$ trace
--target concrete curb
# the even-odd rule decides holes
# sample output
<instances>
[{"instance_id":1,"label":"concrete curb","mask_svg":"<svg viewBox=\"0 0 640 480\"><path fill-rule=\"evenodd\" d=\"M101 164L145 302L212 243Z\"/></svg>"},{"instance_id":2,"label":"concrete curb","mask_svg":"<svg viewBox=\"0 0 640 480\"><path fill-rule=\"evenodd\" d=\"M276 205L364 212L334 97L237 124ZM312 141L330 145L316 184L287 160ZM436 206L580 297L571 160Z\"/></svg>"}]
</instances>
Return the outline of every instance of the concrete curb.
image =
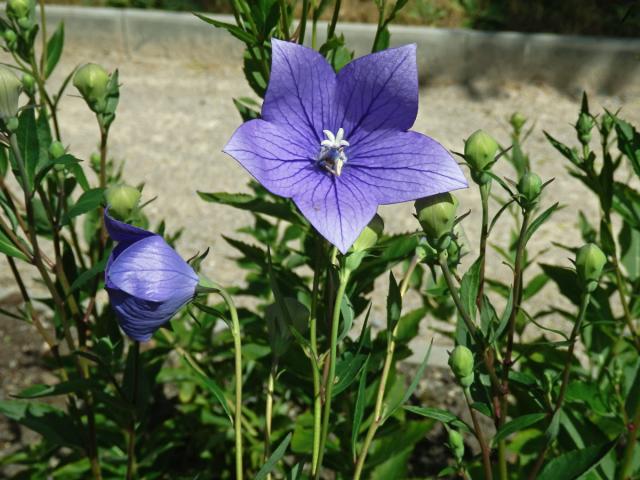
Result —
<instances>
[{"instance_id":1,"label":"concrete curb","mask_svg":"<svg viewBox=\"0 0 640 480\"><path fill-rule=\"evenodd\" d=\"M631 95L640 93L640 39L621 39L504 32L493 33L468 30L397 26L391 29L393 45L417 43L421 80L429 82L467 84L471 87L484 84L496 85L505 82L531 82L544 83L573 94L583 89L609 94ZM187 13L173 13L144 10L48 6L48 21L52 28L63 19L69 45L107 53L119 53L135 59L146 60L157 58L180 59L219 63L237 63L242 57L243 45L224 31L206 24ZM338 29L358 56L368 52L375 32L373 25L342 23ZM211 15L215 19L233 23L233 17ZM323 32L327 29L322 24L318 32Z\"/></svg>"}]
</instances>

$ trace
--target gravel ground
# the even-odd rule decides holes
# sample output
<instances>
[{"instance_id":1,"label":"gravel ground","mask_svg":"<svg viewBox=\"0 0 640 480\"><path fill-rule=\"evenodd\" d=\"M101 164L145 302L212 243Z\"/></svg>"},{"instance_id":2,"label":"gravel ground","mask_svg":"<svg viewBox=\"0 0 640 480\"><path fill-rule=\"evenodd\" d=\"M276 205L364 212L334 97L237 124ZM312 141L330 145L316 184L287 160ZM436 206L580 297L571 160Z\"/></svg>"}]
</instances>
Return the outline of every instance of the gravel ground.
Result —
<instances>
[{"instance_id":1,"label":"gravel ground","mask_svg":"<svg viewBox=\"0 0 640 480\"><path fill-rule=\"evenodd\" d=\"M208 64L176 59L136 61L111 53L85 51L73 44L58 68L58 76L85 61L100 62L110 69L119 67L122 86L118 116L112 130L110 153L116 160L126 160L125 175L131 184L145 183L144 200L159 196L146 210L154 224L164 217L170 231L185 227L178 249L185 258L208 247L213 249L204 266L206 274L224 284L235 284L242 278L232 259L233 252L221 238L221 234L231 235L248 221L250 216L232 209L203 203L194 191L244 191L249 175L232 159L220 152L240 120L230 98L251 95L240 68L227 60ZM559 157L543 137L542 128L561 140L574 144L572 124L578 115L580 92L561 93L544 85L503 84L487 86L461 85L432 85L421 89L419 115L414 129L432 136L452 150L463 151L463 139L480 127L508 145L508 118L515 110L536 121L536 129L526 145L535 169L544 179L555 178L544 199L543 206L558 201L567 206L553 216L553 220L541 228L531 243L532 250L540 254L539 260L569 265L566 252L550 247L553 240L574 245L580 243L576 223L579 209L589 217L597 216L597 204L581 185L566 173L566 161ZM24 375L23 366L30 362L31 354L41 349L40 341L24 330L26 326L0 317L0 398L31 383L34 375ZM64 141L75 155L86 159L97 149L98 133L95 121L82 100L70 89L60 105ZM591 98L592 109L622 110L622 115L635 124L640 124L640 100L593 94ZM464 221L466 233L474 250L479 229L478 192L472 188L459 193L462 213L471 209L471 216ZM415 230L411 204L380 208L389 232ZM489 276L507 279L510 273L496 254L489 253ZM9 268L3 263L0 272L0 299L15 292ZM508 242L511 225L507 222L493 232L493 242L503 244ZM537 297L541 301L563 303L551 286L546 293ZM384 304L384 283L373 301L381 308ZM498 173L514 175L504 162L498 165ZM433 336L428 320L423 326L426 338ZM442 348L435 363L444 364L445 358ZM442 346L448 344L442 339L437 339Z\"/></svg>"}]
</instances>

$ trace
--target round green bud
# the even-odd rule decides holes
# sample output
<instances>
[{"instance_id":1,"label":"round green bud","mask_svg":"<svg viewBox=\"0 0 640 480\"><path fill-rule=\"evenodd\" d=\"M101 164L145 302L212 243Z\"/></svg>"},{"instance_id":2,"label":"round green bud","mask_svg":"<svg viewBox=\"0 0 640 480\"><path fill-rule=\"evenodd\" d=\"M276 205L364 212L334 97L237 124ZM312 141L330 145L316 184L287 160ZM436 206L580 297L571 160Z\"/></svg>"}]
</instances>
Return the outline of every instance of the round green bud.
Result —
<instances>
[{"instance_id":1,"label":"round green bud","mask_svg":"<svg viewBox=\"0 0 640 480\"><path fill-rule=\"evenodd\" d=\"M25 73L22 77L22 84L25 91L26 92L30 95L34 94L35 88L35 79L31 74Z\"/></svg>"},{"instance_id":2,"label":"round green bud","mask_svg":"<svg viewBox=\"0 0 640 480\"><path fill-rule=\"evenodd\" d=\"M594 291L597 287L598 282L602 274L603 269L607 261L606 256L598 246L592 243L581 246L576 255L575 265L578 278L582 286L590 292Z\"/></svg>"},{"instance_id":3,"label":"round green bud","mask_svg":"<svg viewBox=\"0 0 640 480\"><path fill-rule=\"evenodd\" d=\"M448 363L451 369L458 380L461 380L470 376L473 377L474 361L473 354L470 349L458 344L450 354ZM471 381L473 381L472 377Z\"/></svg>"},{"instance_id":4,"label":"round green bud","mask_svg":"<svg viewBox=\"0 0 640 480\"><path fill-rule=\"evenodd\" d=\"M495 139L482 130L478 130L471 135L466 141L464 150L465 160L472 170L481 171L487 169L489 164L493 162L499 149L499 146Z\"/></svg>"},{"instance_id":5,"label":"round green bud","mask_svg":"<svg viewBox=\"0 0 640 480\"><path fill-rule=\"evenodd\" d=\"M35 0L9 0L6 5L7 16L15 20L28 19L34 15L35 9Z\"/></svg>"},{"instance_id":6,"label":"round green bud","mask_svg":"<svg viewBox=\"0 0 640 480\"><path fill-rule=\"evenodd\" d=\"M515 131L519 133L522 129L527 120L521 113L517 112L516 112L511 115L509 121L512 127Z\"/></svg>"},{"instance_id":7,"label":"round green bud","mask_svg":"<svg viewBox=\"0 0 640 480\"><path fill-rule=\"evenodd\" d=\"M6 121L8 119L16 116L18 111L19 98L22 88L22 84L13 72L8 68L0 65L0 118Z\"/></svg>"},{"instance_id":8,"label":"round green bud","mask_svg":"<svg viewBox=\"0 0 640 480\"><path fill-rule=\"evenodd\" d=\"M542 189L542 180L537 174L527 171L520 179L517 186L518 191L522 196L528 205L533 206L537 201Z\"/></svg>"},{"instance_id":9,"label":"round green bud","mask_svg":"<svg viewBox=\"0 0 640 480\"><path fill-rule=\"evenodd\" d=\"M4 121L7 129L10 132L14 132L18 130L19 124L18 118L14 117L12 117Z\"/></svg>"},{"instance_id":10,"label":"round green bud","mask_svg":"<svg viewBox=\"0 0 640 480\"><path fill-rule=\"evenodd\" d=\"M595 125L595 121L592 116L586 113L581 112L578 119L576 126L579 141L584 145L588 145L591 140L591 131Z\"/></svg>"},{"instance_id":11,"label":"round green bud","mask_svg":"<svg viewBox=\"0 0 640 480\"><path fill-rule=\"evenodd\" d=\"M384 229L384 223L382 218L377 214L376 214L356 240L353 245L353 251L363 251L375 246Z\"/></svg>"},{"instance_id":12,"label":"round green bud","mask_svg":"<svg viewBox=\"0 0 640 480\"><path fill-rule=\"evenodd\" d=\"M6 43L9 50L14 50L16 45L17 39L17 35L13 30L9 29L7 29L4 33L4 38Z\"/></svg>"},{"instance_id":13,"label":"round green bud","mask_svg":"<svg viewBox=\"0 0 640 480\"><path fill-rule=\"evenodd\" d=\"M440 250L446 249L450 241L450 234L454 226L458 204L458 200L452 194L448 192L418 199L415 203L416 215L431 245Z\"/></svg>"},{"instance_id":14,"label":"round green bud","mask_svg":"<svg viewBox=\"0 0 640 480\"><path fill-rule=\"evenodd\" d=\"M125 219L129 217L138 204L141 194L139 190L133 187L126 185L113 185L106 190L105 197L109 207L109 212L118 218Z\"/></svg>"},{"instance_id":15,"label":"round green bud","mask_svg":"<svg viewBox=\"0 0 640 480\"><path fill-rule=\"evenodd\" d=\"M463 459L465 450L464 441L462 435L458 431L453 429L448 429L448 442L453 454L458 462L459 462Z\"/></svg>"},{"instance_id":16,"label":"round green bud","mask_svg":"<svg viewBox=\"0 0 640 480\"><path fill-rule=\"evenodd\" d=\"M48 152L49 150L49 153L53 159L57 159L65 155L66 151L66 150L62 143L58 141L53 141L50 146Z\"/></svg>"},{"instance_id":17,"label":"round green bud","mask_svg":"<svg viewBox=\"0 0 640 480\"><path fill-rule=\"evenodd\" d=\"M109 83L109 75L103 67L94 63L87 63L78 69L73 78L73 83L85 100L89 106L94 112L99 113L103 111L105 106L108 83Z\"/></svg>"}]
</instances>

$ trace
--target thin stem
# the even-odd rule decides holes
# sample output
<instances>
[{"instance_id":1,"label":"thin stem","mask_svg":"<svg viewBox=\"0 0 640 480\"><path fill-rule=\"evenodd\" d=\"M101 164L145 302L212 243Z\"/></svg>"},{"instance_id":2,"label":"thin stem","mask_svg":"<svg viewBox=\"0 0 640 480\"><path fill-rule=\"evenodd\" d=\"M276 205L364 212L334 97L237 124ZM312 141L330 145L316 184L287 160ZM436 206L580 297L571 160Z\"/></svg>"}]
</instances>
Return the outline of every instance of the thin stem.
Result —
<instances>
[{"instance_id":1,"label":"thin stem","mask_svg":"<svg viewBox=\"0 0 640 480\"><path fill-rule=\"evenodd\" d=\"M127 466L126 479L131 480L135 478L137 469L135 451L135 444L136 436L135 427L137 415L138 384L139 382L139 372L140 342L136 340L133 345L133 379L131 403L131 420L128 433Z\"/></svg>"},{"instance_id":2,"label":"thin stem","mask_svg":"<svg viewBox=\"0 0 640 480\"><path fill-rule=\"evenodd\" d=\"M46 15L46 11L44 3L44 0L39 0L40 13L41 25L42 47L42 53L41 57L40 70L44 72L47 60L48 53L47 48L48 48L47 41Z\"/></svg>"},{"instance_id":3,"label":"thin stem","mask_svg":"<svg viewBox=\"0 0 640 480\"><path fill-rule=\"evenodd\" d=\"M313 436L312 459L312 475L315 475L318 468L318 463L320 447L321 433L322 402L321 389L321 382L318 361L317 332L317 310L320 280L322 270L323 250L321 241L318 237L316 240L316 262L314 272L311 303L310 322L310 334L311 364L313 379L314 411Z\"/></svg>"},{"instance_id":4,"label":"thin stem","mask_svg":"<svg viewBox=\"0 0 640 480\"><path fill-rule=\"evenodd\" d=\"M372 53L374 53L378 50L376 49L381 34L384 29L385 11L386 4L386 0L382 0L379 10L378 22L376 32L372 46Z\"/></svg>"},{"instance_id":5,"label":"thin stem","mask_svg":"<svg viewBox=\"0 0 640 480\"><path fill-rule=\"evenodd\" d=\"M329 24L327 34L327 41L331 39L335 35L335 30L339 16L339 14L341 7L341 0L336 0L335 2L334 9L331 21Z\"/></svg>"},{"instance_id":6,"label":"thin stem","mask_svg":"<svg viewBox=\"0 0 640 480\"><path fill-rule=\"evenodd\" d=\"M376 401L373 414L373 420L366 434L362 449L358 457L354 474L354 480L359 480L363 471L367 455L378 428L383 424L383 412L384 400L388 378L392 366L396 343L396 339L399 327L399 321L391 333L388 337L386 353L376 397ZM401 296L404 296L409 286L411 277L420 260L418 256L414 255L402 281L399 288Z\"/></svg>"},{"instance_id":7,"label":"thin stem","mask_svg":"<svg viewBox=\"0 0 640 480\"><path fill-rule=\"evenodd\" d=\"M273 400L275 385L275 379L277 372L277 360L274 360L272 364L268 378L265 414L265 425L264 454L263 459L265 463L271 454L271 440L272 426L273 404ZM267 480L271 480L271 473L267 473Z\"/></svg>"},{"instance_id":8,"label":"thin stem","mask_svg":"<svg viewBox=\"0 0 640 480\"><path fill-rule=\"evenodd\" d=\"M570 371L576 340L585 317L588 306L590 302L590 293L584 292L582 298L579 313L569 338L569 346L567 352L567 359L564 366L562 374L562 380L558 396L555 407L551 413L551 418L562 408L570 378ZM532 469L529 474L528 479L533 480L535 479L544 462L545 456L553 440L549 440L539 453Z\"/></svg>"},{"instance_id":9,"label":"thin stem","mask_svg":"<svg viewBox=\"0 0 640 480\"><path fill-rule=\"evenodd\" d=\"M335 376L337 356L337 342L342 301L345 294L350 272L342 267L339 273L339 284L333 308L330 345L330 352L328 372L325 385L325 402L323 416L322 430L319 453L318 466L315 475L316 480L319 478L329 429L329 422L331 414L332 392L335 381Z\"/></svg>"},{"instance_id":10,"label":"thin stem","mask_svg":"<svg viewBox=\"0 0 640 480\"><path fill-rule=\"evenodd\" d=\"M479 252L480 263L478 295L477 294L476 303L479 310L482 310L482 301L484 289L486 256L486 249L488 237L489 212L488 203L491 187L491 183L490 181L479 186L482 206L482 221L480 241Z\"/></svg>"},{"instance_id":11,"label":"thin stem","mask_svg":"<svg viewBox=\"0 0 640 480\"><path fill-rule=\"evenodd\" d=\"M105 189L107 182L107 175L106 168L108 151L107 150L109 130L100 125L100 167L99 176L100 188ZM98 257L98 262L101 258L106 244L107 236L106 226L104 220L103 212L101 210L100 221L101 229L99 254Z\"/></svg>"},{"instance_id":12,"label":"thin stem","mask_svg":"<svg viewBox=\"0 0 640 480\"><path fill-rule=\"evenodd\" d=\"M468 389L463 387L463 392L472 421L475 435L480 445L481 450L483 467L485 476L485 480L492 480L493 476L490 454L490 450L489 448L478 420L475 411L472 407L472 404Z\"/></svg>"},{"instance_id":13,"label":"thin stem","mask_svg":"<svg viewBox=\"0 0 640 480\"><path fill-rule=\"evenodd\" d=\"M243 476L243 466L242 423L242 362L241 339L239 319L235 305L231 297L226 290L220 288L217 293L223 298L229 310L231 318L231 331L234 343L235 371L235 405L234 420L235 440L236 480L242 480Z\"/></svg>"},{"instance_id":14,"label":"thin stem","mask_svg":"<svg viewBox=\"0 0 640 480\"><path fill-rule=\"evenodd\" d=\"M625 448L622 462L616 476L617 480L629 480L631 477L630 467L631 469L634 459L634 454L638 438L638 431L640 427L640 402L638 402L636 406L636 410L632 420L627 427L628 429L628 434L627 443Z\"/></svg>"},{"instance_id":15,"label":"thin stem","mask_svg":"<svg viewBox=\"0 0 640 480\"><path fill-rule=\"evenodd\" d=\"M304 44L305 35L306 31L306 26L308 14L309 6L309 0L303 0L301 16L299 28L298 42L300 45Z\"/></svg>"},{"instance_id":16,"label":"thin stem","mask_svg":"<svg viewBox=\"0 0 640 480\"><path fill-rule=\"evenodd\" d=\"M290 40L289 25L289 21L287 13L287 4L286 0L279 0L280 7L281 13L282 27L283 33L285 36L286 40Z\"/></svg>"}]
</instances>

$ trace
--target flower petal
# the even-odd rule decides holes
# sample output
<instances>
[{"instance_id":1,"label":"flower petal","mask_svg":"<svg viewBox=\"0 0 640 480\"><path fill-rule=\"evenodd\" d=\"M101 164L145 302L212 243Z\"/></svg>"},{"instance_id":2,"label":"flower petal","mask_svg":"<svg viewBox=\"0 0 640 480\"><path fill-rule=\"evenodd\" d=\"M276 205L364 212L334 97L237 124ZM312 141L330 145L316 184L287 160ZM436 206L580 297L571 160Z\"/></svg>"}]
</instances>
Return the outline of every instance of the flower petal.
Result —
<instances>
[{"instance_id":1,"label":"flower petal","mask_svg":"<svg viewBox=\"0 0 640 480\"><path fill-rule=\"evenodd\" d=\"M108 208L106 208L104 212L104 217L105 225L110 236L114 241L121 242L131 243L156 234L145 230L125 223L117 220L110 216L108 212Z\"/></svg>"},{"instance_id":2,"label":"flower petal","mask_svg":"<svg viewBox=\"0 0 640 480\"><path fill-rule=\"evenodd\" d=\"M126 293L117 289L108 289L111 304L117 314L121 328L131 339L139 341L148 341L156 330L171 319L180 308L190 300L191 296L186 297L182 296L176 296L164 302L153 302L140 299Z\"/></svg>"},{"instance_id":3,"label":"flower petal","mask_svg":"<svg viewBox=\"0 0 640 480\"><path fill-rule=\"evenodd\" d=\"M302 193L292 198L304 215L320 234L339 249L344 255L376 213L377 205L372 197L368 196L366 190L355 184L351 184L343 177L335 177L327 173L319 177L319 181L312 188L308 188Z\"/></svg>"},{"instance_id":4,"label":"flower petal","mask_svg":"<svg viewBox=\"0 0 640 480\"><path fill-rule=\"evenodd\" d=\"M467 182L460 168L447 150L435 140L416 132L388 132L383 135L379 135L367 142L357 144L350 148L348 161L343 171L347 181L374 196L378 204L387 204L404 202L427 196L467 187Z\"/></svg>"},{"instance_id":5,"label":"flower petal","mask_svg":"<svg viewBox=\"0 0 640 480\"><path fill-rule=\"evenodd\" d=\"M138 241L122 251L112 263L107 273L107 282L112 286L140 299L155 302L161 302L176 298L189 298L193 296L199 279L193 270L160 236L155 235Z\"/></svg>"},{"instance_id":6,"label":"flower petal","mask_svg":"<svg viewBox=\"0 0 640 480\"><path fill-rule=\"evenodd\" d=\"M262 119L287 128L291 135L301 138L312 139L317 147L324 138L323 129L335 130L332 121L335 117L335 94L336 76L332 68L318 52L294 43L272 39L272 66L270 79L262 109Z\"/></svg>"},{"instance_id":7,"label":"flower petal","mask_svg":"<svg viewBox=\"0 0 640 480\"><path fill-rule=\"evenodd\" d=\"M319 170L315 158L320 145L311 144L306 137L299 137L284 127L261 120L252 120L241 125L224 148L224 152L230 155L243 165L263 186L273 193L287 198L295 195L310 182L315 183L314 178L325 175Z\"/></svg>"},{"instance_id":8,"label":"flower petal","mask_svg":"<svg viewBox=\"0 0 640 480\"><path fill-rule=\"evenodd\" d=\"M352 145L369 133L384 129L407 130L412 127L417 115L418 105L418 80L415 45L407 45L402 47L387 50L358 58L344 67L337 75L336 99L340 106L336 126L344 128L346 138Z\"/></svg>"}]
</instances>

